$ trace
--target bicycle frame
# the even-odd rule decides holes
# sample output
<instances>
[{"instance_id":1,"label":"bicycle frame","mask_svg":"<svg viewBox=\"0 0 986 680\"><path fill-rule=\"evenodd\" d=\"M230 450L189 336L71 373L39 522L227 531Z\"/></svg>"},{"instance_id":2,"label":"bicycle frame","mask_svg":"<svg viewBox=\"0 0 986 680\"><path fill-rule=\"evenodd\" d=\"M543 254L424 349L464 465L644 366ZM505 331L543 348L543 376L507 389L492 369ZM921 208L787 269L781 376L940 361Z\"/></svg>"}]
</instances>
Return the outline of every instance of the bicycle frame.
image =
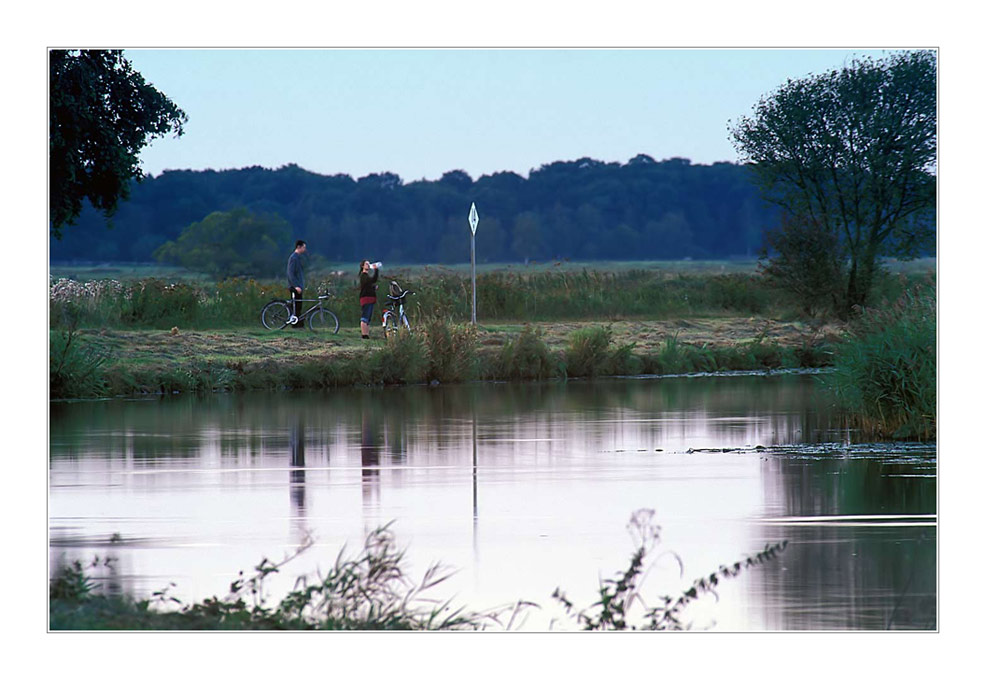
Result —
<instances>
[{"instance_id":1,"label":"bicycle frame","mask_svg":"<svg viewBox=\"0 0 986 680\"><path fill-rule=\"evenodd\" d=\"M280 330L292 325L296 327L301 323L311 330L326 331L336 334L339 329L339 321L337 315L326 306L325 302L332 295L326 294L313 299L302 298L295 300L276 299L269 302L261 311L261 323L270 330ZM295 315L295 304L312 303L310 307L299 314Z\"/></svg>"},{"instance_id":2,"label":"bicycle frame","mask_svg":"<svg viewBox=\"0 0 986 680\"><path fill-rule=\"evenodd\" d=\"M285 325L296 323L300 320L304 320L314 312L318 310L323 309L322 304L329 296L325 294L324 296L320 296L316 299L290 299L286 301L291 308L291 315L287 322ZM299 303L312 302L316 303L306 310L299 316L294 316L294 303Z\"/></svg>"},{"instance_id":3,"label":"bicycle frame","mask_svg":"<svg viewBox=\"0 0 986 680\"><path fill-rule=\"evenodd\" d=\"M388 295L387 296L390 301L387 306L382 315L382 326L386 334L388 319L392 316L396 316L395 326L398 327L402 326L410 330L410 325L407 318L404 307L404 300L407 295L413 294L413 291L405 291L402 295L395 297Z\"/></svg>"}]
</instances>

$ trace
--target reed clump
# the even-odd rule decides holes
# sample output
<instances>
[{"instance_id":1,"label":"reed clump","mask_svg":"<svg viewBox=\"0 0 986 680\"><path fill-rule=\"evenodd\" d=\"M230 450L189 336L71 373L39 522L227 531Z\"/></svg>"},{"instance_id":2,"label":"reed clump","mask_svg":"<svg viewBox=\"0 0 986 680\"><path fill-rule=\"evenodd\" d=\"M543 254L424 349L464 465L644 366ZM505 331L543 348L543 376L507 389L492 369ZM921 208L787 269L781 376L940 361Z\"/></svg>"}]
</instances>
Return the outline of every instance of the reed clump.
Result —
<instances>
[{"instance_id":1,"label":"reed clump","mask_svg":"<svg viewBox=\"0 0 986 680\"><path fill-rule=\"evenodd\" d=\"M478 339L475 327L471 325L455 323L450 320L432 315L421 324L428 355L427 379L431 381L448 382L462 382L474 379L478 374Z\"/></svg>"},{"instance_id":2,"label":"reed clump","mask_svg":"<svg viewBox=\"0 0 986 680\"><path fill-rule=\"evenodd\" d=\"M542 330L526 324L524 329L513 339L507 341L491 361L484 377L488 379L519 380L536 380L552 378L558 375L560 371L559 362L544 340Z\"/></svg>"},{"instance_id":3,"label":"reed clump","mask_svg":"<svg viewBox=\"0 0 986 680\"><path fill-rule=\"evenodd\" d=\"M834 372L822 379L853 423L868 434L897 439L934 439L936 435L937 378L936 365L936 302L933 290L928 287L904 292L892 306L881 310L861 310L858 317L851 326L845 341L834 352Z\"/></svg>"},{"instance_id":4,"label":"reed clump","mask_svg":"<svg viewBox=\"0 0 986 680\"><path fill-rule=\"evenodd\" d=\"M77 328L79 313L77 305L70 303L60 309L63 329L49 331L49 399L99 397L105 395L108 385L104 367L107 357L98 347L84 340L78 333Z\"/></svg>"},{"instance_id":5,"label":"reed clump","mask_svg":"<svg viewBox=\"0 0 986 680\"><path fill-rule=\"evenodd\" d=\"M428 374L429 364L428 348L422 335L401 328L387 340L381 349L372 352L365 350L360 362L367 368L367 374L373 377L373 382L381 382L385 384L418 383L423 382Z\"/></svg>"},{"instance_id":6,"label":"reed clump","mask_svg":"<svg viewBox=\"0 0 986 680\"><path fill-rule=\"evenodd\" d=\"M598 375L627 375L639 373L643 363L633 352L635 346L633 342L612 348L613 336L611 328L607 326L590 326L573 331L569 336L564 354L564 371L568 377L594 377Z\"/></svg>"}]
</instances>

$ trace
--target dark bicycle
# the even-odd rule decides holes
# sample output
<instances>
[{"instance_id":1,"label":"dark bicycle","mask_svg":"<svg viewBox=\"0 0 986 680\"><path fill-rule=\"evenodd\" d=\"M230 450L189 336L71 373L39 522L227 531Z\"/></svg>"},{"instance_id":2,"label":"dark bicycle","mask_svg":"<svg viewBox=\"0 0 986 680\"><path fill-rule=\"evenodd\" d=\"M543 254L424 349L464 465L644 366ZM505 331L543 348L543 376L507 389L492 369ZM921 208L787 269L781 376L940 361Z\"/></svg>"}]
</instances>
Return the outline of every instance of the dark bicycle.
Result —
<instances>
[{"instance_id":1,"label":"dark bicycle","mask_svg":"<svg viewBox=\"0 0 986 680\"><path fill-rule=\"evenodd\" d=\"M335 313L325 307L323 302L331 296L327 295L319 295L317 299L302 299L298 301L303 303L310 302L316 303L297 317L293 311L293 301L280 299L272 300L264 306L261 312L261 320L264 327L270 330L279 330L298 322L302 322L311 332L337 334L339 329L339 320Z\"/></svg>"},{"instance_id":2,"label":"dark bicycle","mask_svg":"<svg viewBox=\"0 0 986 680\"><path fill-rule=\"evenodd\" d=\"M411 290L403 290L397 281L391 281L390 288L390 292L387 296L389 301L385 304L385 310L383 313L383 326L386 337L391 338L401 327L410 332L410 325L405 310L406 296L414 294Z\"/></svg>"}]
</instances>

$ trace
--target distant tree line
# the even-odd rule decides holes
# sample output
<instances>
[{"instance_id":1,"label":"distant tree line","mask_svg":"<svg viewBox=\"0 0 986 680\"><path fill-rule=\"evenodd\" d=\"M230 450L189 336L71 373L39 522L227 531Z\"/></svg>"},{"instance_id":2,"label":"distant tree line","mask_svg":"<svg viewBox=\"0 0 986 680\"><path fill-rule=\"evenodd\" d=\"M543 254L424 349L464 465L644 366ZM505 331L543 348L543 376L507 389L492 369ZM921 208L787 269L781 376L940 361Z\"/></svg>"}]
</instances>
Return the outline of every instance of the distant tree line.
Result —
<instances>
[{"instance_id":1,"label":"distant tree line","mask_svg":"<svg viewBox=\"0 0 986 680\"><path fill-rule=\"evenodd\" d=\"M152 261L154 253L168 241L176 241L186 228L215 212L230 212L241 208L253 213L281 217L291 228L284 245L296 237L309 241L310 250L330 260L357 260L364 256L396 262L464 262L469 260L468 209L475 202L482 217L477 235L477 258L489 262L559 259L663 259L755 256L762 244L762 231L776 222L776 210L762 200L747 168L729 162L698 166L682 158L659 161L640 154L625 164L600 162L589 158L553 163L531 171L528 179L509 171L473 179L460 169L447 172L439 180L406 182L393 173L372 174L356 180L347 175L323 176L292 164L275 170L258 167L219 171L168 171L131 185L129 201L120 204L110 230L100 213L87 204L76 224L63 231L61 240L51 239L50 257L54 260Z\"/></svg>"}]
</instances>

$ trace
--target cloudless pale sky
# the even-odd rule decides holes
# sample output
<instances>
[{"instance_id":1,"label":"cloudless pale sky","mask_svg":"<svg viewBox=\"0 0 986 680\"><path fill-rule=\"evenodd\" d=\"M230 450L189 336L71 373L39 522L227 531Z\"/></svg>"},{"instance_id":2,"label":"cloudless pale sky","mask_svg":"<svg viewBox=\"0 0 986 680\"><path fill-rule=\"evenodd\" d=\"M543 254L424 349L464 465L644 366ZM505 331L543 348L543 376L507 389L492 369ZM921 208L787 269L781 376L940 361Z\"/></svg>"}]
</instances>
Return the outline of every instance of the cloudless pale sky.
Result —
<instances>
[{"instance_id":1,"label":"cloudless pale sky","mask_svg":"<svg viewBox=\"0 0 986 680\"><path fill-rule=\"evenodd\" d=\"M256 165L273 168L292 163L319 174L348 174L357 178L373 172L394 171L406 181L437 178L449 170L463 169L474 178L508 169L523 175L543 164L588 156L598 160L625 162L640 152L659 160L679 156L701 164L737 160L726 129L729 122L750 113L760 98L789 80L841 67L854 55L886 55L883 50L809 49L593 49L495 50L411 49L251 50L129 49L124 53L137 70L186 112L189 118L184 136L159 138L142 152L142 169L156 175L167 169L229 169Z\"/></svg>"}]
</instances>

